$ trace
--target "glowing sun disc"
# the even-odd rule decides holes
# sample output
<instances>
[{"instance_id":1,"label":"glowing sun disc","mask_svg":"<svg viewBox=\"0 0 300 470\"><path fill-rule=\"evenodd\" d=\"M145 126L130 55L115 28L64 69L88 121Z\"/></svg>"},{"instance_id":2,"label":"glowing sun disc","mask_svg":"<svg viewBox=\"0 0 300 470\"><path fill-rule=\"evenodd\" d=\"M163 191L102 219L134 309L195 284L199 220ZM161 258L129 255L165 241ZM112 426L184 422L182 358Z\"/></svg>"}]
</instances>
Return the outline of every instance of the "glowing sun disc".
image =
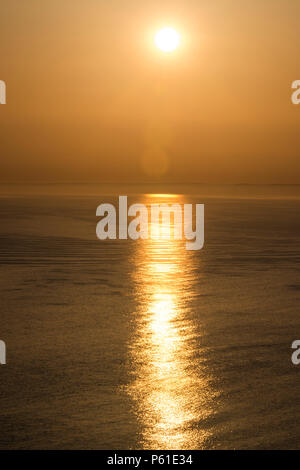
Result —
<instances>
[{"instance_id":1,"label":"glowing sun disc","mask_svg":"<svg viewBox=\"0 0 300 470\"><path fill-rule=\"evenodd\" d=\"M161 50L165 52L171 52L178 48L180 41L180 37L177 31L172 28L166 27L157 32L155 36L155 42L157 47Z\"/></svg>"}]
</instances>

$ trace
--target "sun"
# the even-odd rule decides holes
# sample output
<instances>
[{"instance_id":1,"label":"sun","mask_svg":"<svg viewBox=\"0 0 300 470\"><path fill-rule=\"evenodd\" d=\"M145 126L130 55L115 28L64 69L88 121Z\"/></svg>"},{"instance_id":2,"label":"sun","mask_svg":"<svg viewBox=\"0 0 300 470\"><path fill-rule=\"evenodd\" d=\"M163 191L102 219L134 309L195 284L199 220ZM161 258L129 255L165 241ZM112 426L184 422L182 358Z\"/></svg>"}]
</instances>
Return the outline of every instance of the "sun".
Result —
<instances>
[{"instance_id":1,"label":"sun","mask_svg":"<svg viewBox=\"0 0 300 470\"><path fill-rule=\"evenodd\" d=\"M180 43L180 36L178 32L174 29L169 27L165 27L161 29L155 34L155 43L158 48L164 52L171 52L177 49Z\"/></svg>"}]
</instances>

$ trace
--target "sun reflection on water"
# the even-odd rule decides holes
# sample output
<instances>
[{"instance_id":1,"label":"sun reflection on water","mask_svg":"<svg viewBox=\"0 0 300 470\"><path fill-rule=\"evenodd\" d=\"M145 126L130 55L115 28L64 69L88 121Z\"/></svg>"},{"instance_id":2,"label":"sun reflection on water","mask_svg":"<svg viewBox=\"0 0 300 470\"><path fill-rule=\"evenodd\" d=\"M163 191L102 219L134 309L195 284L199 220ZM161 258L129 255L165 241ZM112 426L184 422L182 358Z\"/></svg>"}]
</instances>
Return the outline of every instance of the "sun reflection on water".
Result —
<instances>
[{"instance_id":1,"label":"sun reflection on water","mask_svg":"<svg viewBox=\"0 0 300 470\"><path fill-rule=\"evenodd\" d=\"M134 318L134 339L130 347L130 356L133 372L133 381L128 387L128 391L135 403L136 415L140 425L139 447L149 449L184 449L201 448L209 437L209 433L200 423L212 413L209 404L209 381L205 371L198 368L199 361L194 360L199 353L198 349L199 339L199 320L195 324L194 313L191 308L191 300L193 296L193 280L191 274L193 266L193 254L186 251L182 242L171 239L167 241L162 237L143 241L138 247L135 260L134 282L137 289L137 311Z\"/></svg>"}]
</instances>

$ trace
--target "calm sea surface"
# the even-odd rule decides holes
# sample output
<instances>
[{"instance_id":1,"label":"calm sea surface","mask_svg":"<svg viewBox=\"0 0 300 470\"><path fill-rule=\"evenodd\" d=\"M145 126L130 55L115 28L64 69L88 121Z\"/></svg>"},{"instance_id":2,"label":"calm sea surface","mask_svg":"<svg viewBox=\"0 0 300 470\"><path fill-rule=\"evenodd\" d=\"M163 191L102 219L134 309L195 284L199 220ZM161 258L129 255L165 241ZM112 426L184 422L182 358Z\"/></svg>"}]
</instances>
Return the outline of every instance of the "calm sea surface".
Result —
<instances>
[{"instance_id":1,"label":"calm sea surface","mask_svg":"<svg viewBox=\"0 0 300 470\"><path fill-rule=\"evenodd\" d=\"M96 207L103 202L118 203L116 196L12 196L0 198L0 338L7 344L7 366L0 366L0 448L41 449L197 449L300 448L300 368L291 364L291 343L300 337L300 199L208 198L195 195L175 195L167 197L140 194L130 197L129 203L205 203L205 245L202 251L186 251L183 242L171 240L101 241L96 238Z\"/></svg>"}]
</instances>

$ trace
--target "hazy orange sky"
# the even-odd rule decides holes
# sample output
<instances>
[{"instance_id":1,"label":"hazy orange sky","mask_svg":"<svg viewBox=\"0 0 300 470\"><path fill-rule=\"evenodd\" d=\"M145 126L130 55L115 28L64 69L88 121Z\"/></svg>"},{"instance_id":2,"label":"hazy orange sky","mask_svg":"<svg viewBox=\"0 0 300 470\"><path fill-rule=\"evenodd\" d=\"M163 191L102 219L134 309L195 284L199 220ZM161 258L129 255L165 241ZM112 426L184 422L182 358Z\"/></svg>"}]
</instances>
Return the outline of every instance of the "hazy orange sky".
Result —
<instances>
[{"instance_id":1,"label":"hazy orange sky","mask_svg":"<svg viewBox=\"0 0 300 470\"><path fill-rule=\"evenodd\" d=\"M0 105L0 182L11 182L117 181L124 182L148 181L226 183L300 183L300 107L291 104L291 83L300 77L299 30L300 0L158 0L0 0L0 79L7 83L7 105ZM165 24L174 27L182 36L181 48L171 54L165 54L155 48L152 35Z\"/></svg>"}]
</instances>

